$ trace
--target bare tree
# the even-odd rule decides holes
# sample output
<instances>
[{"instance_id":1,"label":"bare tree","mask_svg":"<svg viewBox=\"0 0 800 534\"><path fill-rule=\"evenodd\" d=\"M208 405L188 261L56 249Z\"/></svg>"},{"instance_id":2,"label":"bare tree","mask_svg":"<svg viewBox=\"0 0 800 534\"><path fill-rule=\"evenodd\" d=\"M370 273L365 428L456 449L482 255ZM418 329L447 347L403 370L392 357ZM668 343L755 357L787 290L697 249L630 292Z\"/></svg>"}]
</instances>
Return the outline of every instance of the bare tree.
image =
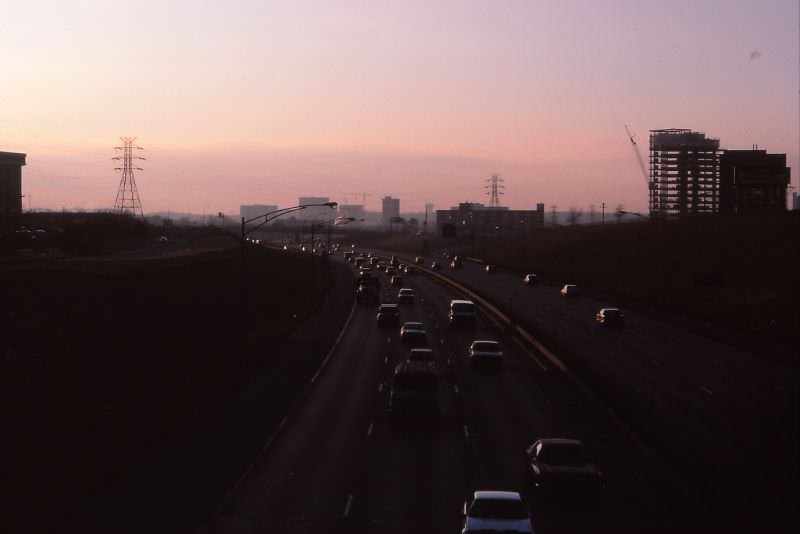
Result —
<instances>
[{"instance_id":1,"label":"bare tree","mask_svg":"<svg viewBox=\"0 0 800 534\"><path fill-rule=\"evenodd\" d=\"M568 221L570 225L574 225L578 224L583 215L583 210L577 207L573 206L569 208Z\"/></svg>"}]
</instances>

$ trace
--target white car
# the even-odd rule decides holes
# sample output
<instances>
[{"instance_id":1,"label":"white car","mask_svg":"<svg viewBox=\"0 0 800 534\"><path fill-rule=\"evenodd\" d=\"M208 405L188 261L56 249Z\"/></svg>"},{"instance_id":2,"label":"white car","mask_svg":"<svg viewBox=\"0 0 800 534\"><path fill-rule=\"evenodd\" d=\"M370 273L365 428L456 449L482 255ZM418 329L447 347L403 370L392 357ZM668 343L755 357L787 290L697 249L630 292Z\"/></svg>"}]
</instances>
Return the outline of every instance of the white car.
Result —
<instances>
[{"instance_id":1,"label":"white car","mask_svg":"<svg viewBox=\"0 0 800 534\"><path fill-rule=\"evenodd\" d=\"M464 523L462 534L477 532L517 532L533 534L534 530L530 513L519 493L504 491L476 491L463 507Z\"/></svg>"},{"instance_id":2,"label":"white car","mask_svg":"<svg viewBox=\"0 0 800 534\"><path fill-rule=\"evenodd\" d=\"M580 295L580 291L577 285L571 284L567 284L562 287L561 292L562 296L567 297L576 297Z\"/></svg>"},{"instance_id":3,"label":"white car","mask_svg":"<svg viewBox=\"0 0 800 534\"><path fill-rule=\"evenodd\" d=\"M502 365L504 356L500 345L497 341L481 340L475 340L470 346L468 352L468 359L470 364L474 364L485 363L489 364Z\"/></svg>"}]
</instances>

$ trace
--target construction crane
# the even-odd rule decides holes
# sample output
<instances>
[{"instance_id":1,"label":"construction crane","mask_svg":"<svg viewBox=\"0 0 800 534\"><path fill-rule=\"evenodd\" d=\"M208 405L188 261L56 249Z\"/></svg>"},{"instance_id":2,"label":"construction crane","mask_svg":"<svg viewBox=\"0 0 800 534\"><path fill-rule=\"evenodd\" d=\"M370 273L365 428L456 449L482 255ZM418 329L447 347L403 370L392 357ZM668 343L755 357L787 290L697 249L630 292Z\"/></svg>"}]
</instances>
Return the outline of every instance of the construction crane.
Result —
<instances>
[{"instance_id":1,"label":"construction crane","mask_svg":"<svg viewBox=\"0 0 800 534\"><path fill-rule=\"evenodd\" d=\"M337 194L346 195L344 204L347 204L347 196L361 196L362 198L362 206L365 206L366 202L366 197L371 196L373 195L365 192L358 193L340 192Z\"/></svg>"},{"instance_id":2,"label":"construction crane","mask_svg":"<svg viewBox=\"0 0 800 534\"><path fill-rule=\"evenodd\" d=\"M639 151L637 143L634 136L629 129L627 125L625 125L625 129L628 135L637 159L644 179L649 188L650 181L649 176L647 171L641 155Z\"/></svg>"}]
</instances>

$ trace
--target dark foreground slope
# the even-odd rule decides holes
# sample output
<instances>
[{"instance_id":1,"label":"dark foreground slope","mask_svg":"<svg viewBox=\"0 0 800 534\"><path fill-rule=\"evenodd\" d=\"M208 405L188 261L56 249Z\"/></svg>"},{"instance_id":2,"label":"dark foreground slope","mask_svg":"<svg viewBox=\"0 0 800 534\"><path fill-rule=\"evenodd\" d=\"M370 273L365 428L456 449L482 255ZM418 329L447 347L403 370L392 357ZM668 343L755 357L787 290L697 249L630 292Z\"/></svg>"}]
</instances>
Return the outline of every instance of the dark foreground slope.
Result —
<instances>
[{"instance_id":1,"label":"dark foreground slope","mask_svg":"<svg viewBox=\"0 0 800 534\"><path fill-rule=\"evenodd\" d=\"M209 509L232 484L313 371L347 315L352 297L351 284L334 284L337 278L348 275L309 257L255 248L248 251L247 298L241 302L239 250L149 261L74 260L39 262L26 268L16 263L0 271L0 343L0 414L4 436L3 487L4 524L19 532L69 530L174 532L184 530ZM329 329L317 327L315 344L296 355L287 339L322 305L337 309Z\"/></svg>"}]
</instances>

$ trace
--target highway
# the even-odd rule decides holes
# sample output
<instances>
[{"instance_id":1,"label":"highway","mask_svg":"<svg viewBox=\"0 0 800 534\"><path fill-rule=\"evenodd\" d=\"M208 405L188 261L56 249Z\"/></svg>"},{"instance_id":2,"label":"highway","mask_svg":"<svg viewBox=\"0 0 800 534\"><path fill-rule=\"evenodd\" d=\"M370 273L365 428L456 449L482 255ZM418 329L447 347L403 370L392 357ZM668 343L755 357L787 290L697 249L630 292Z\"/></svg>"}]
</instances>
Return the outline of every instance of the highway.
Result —
<instances>
[{"instance_id":1,"label":"highway","mask_svg":"<svg viewBox=\"0 0 800 534\"><path fill-rule=\"evenodd\" d=\"M439 423L388 420L386 411L388 388L394 366L405 359L409 351L399 341L399 327L379 328L376 323L374 303L357 305L339 344L300 404L232 495L223 512L200 532L459 532L461 505L469 492L478 489L508 489L520 491L531 506L536 532L669 532L684 519L681 506L685 505L666 475L599 408L558 371L505 335L505 330L481 313L476 330L451 330L447 325L448 300L461 297L434 279L420 274L406 277L404 286L417 289L417 303L401 306L401 321L423 321L428 331L428 346L435 349L440 370L439 392L441 408ZM575 437L583 440L608 477L607 489L589 501L569 495L542 497L533 493L525 476L525 448L540 437ZM476 338L500 340L505 349L505 363L501 371L469 367L466 360L467 345ZM382 301L393 302L397 292L382 275Z\"/></svg>"},{"instance_id":2,"label":"highway","mask_svg":"<svg viewBox=\"0 0 800 534\"><path fill-rule=\"evenodd\" d=\"M626 323L623 329L606 329L596 325L594 318L599 308L616 306L615 302L605 302L585 296L569 299L562 297L558 287L542 284L535 287L524 286L521 275L498 271L488 275L478 262L465 261L462 269L448 269L446 257L425 257L426 267L435 259L444 265L441 273L469 287L505 310L510 310L537 335L547 336L559 356L583 368L583 374L594 377L593 382L627 407L638 405L636 413L652 420L653 426L662 429L655 439L667 437L671 443L660 448L659 453L680 472L699 499L719 498L720 488L725 486L742 501L727 501L726 506L742 504L752 506L753 500L763 499L771 512L779 514L793 506L783 489L792 487L797 473L797 369L777 362L793 361L796 356L787 349L755 344L744 336L729 332L727 340L715 339L697 331L705 326L686 327L691 321L678 317L665 320L624 309Z\"/></svg>"}]
</instances>

